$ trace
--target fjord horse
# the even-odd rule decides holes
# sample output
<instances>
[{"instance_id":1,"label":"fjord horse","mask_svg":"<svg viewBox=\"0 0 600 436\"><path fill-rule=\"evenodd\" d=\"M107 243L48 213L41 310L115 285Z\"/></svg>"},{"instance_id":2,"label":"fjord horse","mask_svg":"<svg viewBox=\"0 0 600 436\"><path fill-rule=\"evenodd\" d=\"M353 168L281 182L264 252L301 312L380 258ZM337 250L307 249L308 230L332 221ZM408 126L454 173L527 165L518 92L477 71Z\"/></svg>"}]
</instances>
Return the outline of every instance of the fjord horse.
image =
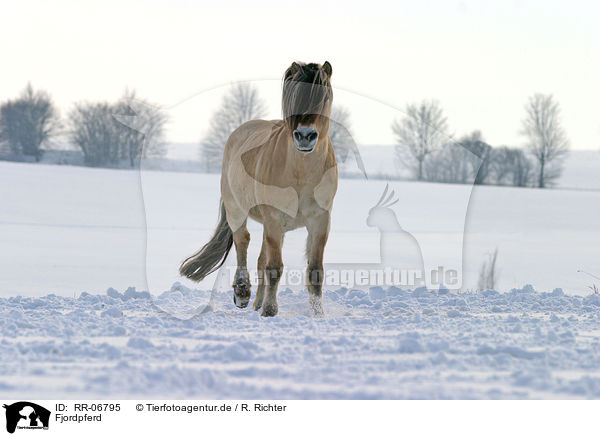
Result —
<instances>
[{"instance_id":1,"label":"fjord horse","mask_svg":"<svg viewBox=\"0 0 600 436\"><path fill-rule=\"evenodd\" d=\"M332 68L328 61L323 64L293 62L284 74L282 94L283 120L254 120L244 123L230 135L224 150L221 180L221 198L219 223L211 240L199 251L185 260L180 267L180 274L196 281L217 270L224 262L234 242L237 255L237 267L233 284L235 306L243 308L248 305L251 295L249 276L247 268L247 253L250 237L246 224L249 217L263 224L263 240L257 266L258 286L253 306L254 310L262 309L262 316L274 316L278 313L277 288L283 271L282 248L285 232L305 226L308 233L306 248L307 265L306 278L310 306L315 316L322 316L323 253L328 237L333 200L337 189L337 166L333 146L328 134L333 94L331 84Z\"/></svg>"}]
</instances>

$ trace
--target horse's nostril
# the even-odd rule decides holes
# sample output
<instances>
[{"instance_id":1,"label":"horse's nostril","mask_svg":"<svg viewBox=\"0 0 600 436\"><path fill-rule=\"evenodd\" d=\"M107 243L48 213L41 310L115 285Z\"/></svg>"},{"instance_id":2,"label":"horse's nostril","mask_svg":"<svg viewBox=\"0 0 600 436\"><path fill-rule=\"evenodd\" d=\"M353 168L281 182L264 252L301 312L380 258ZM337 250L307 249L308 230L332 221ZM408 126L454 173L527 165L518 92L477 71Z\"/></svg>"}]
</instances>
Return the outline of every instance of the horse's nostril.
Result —
<instances>
[{"instance_id":1,"label":"horse's nostril","mask_svg":"<svg viewBox=\"0 0 600 436\"><path fill-rule=\"evenodd\" d=\"M318 136L317 132L311 132L307 137L307 139L311 142L316 141L316 140Z\"/></svg>"},{"instance_id":2,"label":"horse's nostril","mask_svg":"<svg viewBox=\"0 0 600 436\"><path fill-rule=\"evenodd\" d=\"M302 138L302 134L296 130L293 134L296 141L300 141Z\"/></svg>"}]
</instances>

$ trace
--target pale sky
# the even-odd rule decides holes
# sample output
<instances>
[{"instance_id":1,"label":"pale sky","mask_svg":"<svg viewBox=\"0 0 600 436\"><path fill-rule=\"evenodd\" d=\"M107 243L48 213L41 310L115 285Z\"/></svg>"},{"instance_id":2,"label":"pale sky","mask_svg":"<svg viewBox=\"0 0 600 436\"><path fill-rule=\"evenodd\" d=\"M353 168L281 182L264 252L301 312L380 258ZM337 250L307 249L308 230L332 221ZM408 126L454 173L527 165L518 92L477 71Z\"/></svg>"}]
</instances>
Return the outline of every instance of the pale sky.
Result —
<instances>
[{"instance_id":1,"label":"pale sky","mask_svg":"<svg viewBox=\"0 0 600 436\"><path fill-rule=\"evenodd\" d=\"M351 111L355 136L363 144L393 144L390 124L406 104L432 98L440 101L452 132L458 136L479 128L490 145L522 145L524 139L518 134L527 97L536 92L552 93L562 108L563 124L574 148L600 149L600 1L455 1L335 2L317 1L283 5L281 1L226 2L168 1L0 1L0 52L2 57L0 101L16 96L27 82L50 92L64 116L74 102L86 100L115 100L127 87L136 89L140 96L169 108L168 140L180 142L196 142L203 136L209 118L227 85L234 81L255 80L268 105L271 119L280 117L280 79L286 67L295 60L320 62L329 61L333 67L334 102L345 106Z\"/></svg>"}]
</instances>

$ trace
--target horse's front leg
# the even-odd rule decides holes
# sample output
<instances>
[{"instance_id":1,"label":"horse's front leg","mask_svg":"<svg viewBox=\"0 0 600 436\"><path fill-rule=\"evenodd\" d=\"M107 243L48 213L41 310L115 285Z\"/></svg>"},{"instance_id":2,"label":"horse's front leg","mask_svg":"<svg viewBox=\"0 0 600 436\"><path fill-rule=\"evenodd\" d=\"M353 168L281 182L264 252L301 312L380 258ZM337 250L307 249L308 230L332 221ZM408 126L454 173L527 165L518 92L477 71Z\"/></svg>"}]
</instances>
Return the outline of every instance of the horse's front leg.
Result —
<instances>
[{"instance_id":1,"label":"horse's front leg","mask_svg":"<svg viewBox=\"0 0 600 436\"><path fill-rule=\"evenodd\" d=\"M277 292L278 284L283 271L282 253L282 249L284 234L283 228L280 222L276 220L265 220L264 225L264 248L266 248L266 265L264 273L265 287L264 296L262 302L262 316L274 316L278 313Z\"/></svg>"},{"instance_id":2,"label":"horse's front leg","mask_svg":"<svg viewBox=\"0 0 600 436\"><path fill-rule=\"evenodd\" d=\"M257 281L258 279L257 289L253 305L253 309L257 311L262 307L264 295L265 285L265 271L267 250L266 245L266 240L264 236L260 254L258 259L257 266Z\"/></svg>"},{"instance_id":3,"label":"horse's front leg","mask_svg":"<svg viewBox=\"0 0 600 436\"><path fill-rule=\"evenodd\" d=\"M234 293L233 297L235 305L240 308L244 308L248 305L251 295L251 289L248 270L247 269L247 251L250 239L250 235L245 224L232 234L236 250L237 258L237 267L234 279L233 286Z\"/></svg>"},{"instance_id":4,"label":"horse's front leg","mask_svg":"<svg viewBox=\"0 0 600 436\"><path fill-rule=\"evenodd\" d=\"M330 217L329 212L323 212L307 220L307 229L308 233L307 246L307 258L308 264L306 278L309 295L309 303L314 315L320 317L324 315L322 304L322 286L324 277L323 260L324 248L327 242L330 224Z\"/></svg>"}]
</instances>

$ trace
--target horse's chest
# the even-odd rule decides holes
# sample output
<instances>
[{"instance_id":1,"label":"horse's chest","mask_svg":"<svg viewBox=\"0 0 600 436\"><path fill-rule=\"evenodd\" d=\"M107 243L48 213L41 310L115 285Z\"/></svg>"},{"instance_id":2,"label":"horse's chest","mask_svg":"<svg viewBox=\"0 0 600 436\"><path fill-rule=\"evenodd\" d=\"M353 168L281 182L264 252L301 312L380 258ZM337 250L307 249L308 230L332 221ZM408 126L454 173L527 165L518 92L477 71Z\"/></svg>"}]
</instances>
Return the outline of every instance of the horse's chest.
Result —
<instances>
[{"instance_id":1,"label":"horse's chest","mask_svg":"<svg viewBox=\"0 0 600 436\"><path fill-rule=\"evenodd\" d=\"M313 196L305 196L299 195L298 210L296 216L292 217L286 214L282 214L282 222L286 231L292 230L306 226L307 220L317 212L319 208Z\"/></svg>"}]
</instances>

